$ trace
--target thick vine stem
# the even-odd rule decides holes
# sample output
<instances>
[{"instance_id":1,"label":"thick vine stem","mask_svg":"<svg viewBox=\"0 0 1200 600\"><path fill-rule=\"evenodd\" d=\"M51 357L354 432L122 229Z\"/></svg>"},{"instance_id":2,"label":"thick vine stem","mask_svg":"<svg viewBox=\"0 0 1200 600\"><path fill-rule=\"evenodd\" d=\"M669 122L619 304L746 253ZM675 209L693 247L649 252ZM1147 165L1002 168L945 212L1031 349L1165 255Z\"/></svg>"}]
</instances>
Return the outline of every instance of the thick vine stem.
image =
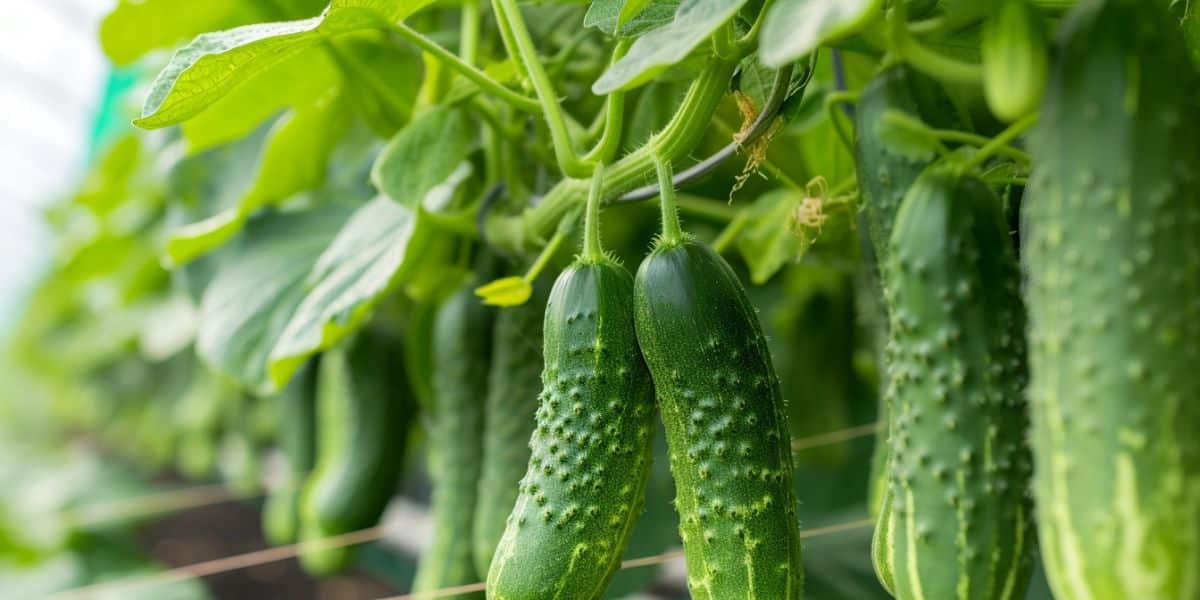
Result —
<instances>
[{"instance_id":1,"label":"thick vine stem","mask_svg":"<svg viewBox=\"0 0 1200 600\"><path fill-rule=\"evenodd\" d=\"M603 196L609 198L624 192L650 177L654 170L654 156L676 159L689 153L700 140L709 123L709 118L728 88L729 82L737 66L737 60L714 60L698 77L691 86L672 120L640 148L626 155L606 169L606 175L602 184ZM512 252L522 253L541 244L567 211L585 201L589 184L586 179L564 178L543 197L542 203L518 215L509 217L495 216L487 220L487 237L495 245Z\"/></svg>"},{"instance_id":2,"label":"thick vine stem","mask_svg":"<svg viewBox=\"0 0 1200 600\"><path fill-rule=\"evenodd\" d=\"M778 71L770 92L761 111L751 125L740 138L734 140L709 157L673 176L674 186L678 188L710 172L732 156L743 146L754 142L768 130L788 96L793 67L789 64ZM627 192L614 201L619 203L636 202L655 197L659 191L659 184L649 184ZM802 85L806 85L813 72L811 66Z\"/></svg>"}]
</instances>

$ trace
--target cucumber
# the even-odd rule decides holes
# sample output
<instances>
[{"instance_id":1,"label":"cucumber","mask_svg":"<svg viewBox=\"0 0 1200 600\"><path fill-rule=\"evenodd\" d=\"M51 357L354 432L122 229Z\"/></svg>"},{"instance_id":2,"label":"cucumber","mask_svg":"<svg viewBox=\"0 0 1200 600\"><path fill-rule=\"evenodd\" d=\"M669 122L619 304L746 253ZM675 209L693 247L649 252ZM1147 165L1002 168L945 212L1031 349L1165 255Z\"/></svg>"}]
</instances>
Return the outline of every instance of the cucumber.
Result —
<instances>
[{"instance_id":1,"label":"cucumber","mask_svg":"<svg viewBox=\"0 0 1200 600\"><path fill-rule=\"evenodd\" d=\"M938 82L903 63L882 70L863 90L856 108L855 141L856 175L865 206L866 235L869 240L868 262L873 262L870 286L880 294L876 299L886 314L886 304L881 300L884 284L881 271L890 254L889 242L897 212L907 191L935 157L917 158L896 149L886 139L883 118L889 111L901 111L936 128L965 129L971 120ZM881 519L876 530L885 528L886 513L891 503L886 498L889 440L891 425L889 402L886 390L880 390L878 418L883 425L875 437L876 454L872 462L868 503L872 516ZM881 345L878 350L882 383L887 381L887 359ZM887 315L883 314L877 336L877 341L887 340Z\"/></svg>"},{"instance_id":2,"label":"cucumber","mask_svg":"<svg viewBox=\"0 0 1200 600\"><path fill-rule=\"evenodd\" d=\"M993 114L1006 121L1014 121L1036 110L1044 92L1049 60L1044 20L1030 0L1000 0L984 21L981 38L981 52L984 75L984 89L986 101Z\"/></svg>"},{"instance_id":3,"label":"cucumber","mask_svg":"<svg viewBox=\"0 0 1200 600\"><path fill-rule=\"evenodd\" d=\"M969 129L970 120L938 82L908 66L901 64L887 68L874 77L862 91L855 112L855 152L858 185L864 201L868 235L877 265L881 269L888 259L891 231L902 200L912 184L936 157L918 158L893 148L884 134L883 116L890 111L900 111L939 129Z\"/></svg>"},{"instance_id":4,"label":"cucumber","mask_svg":"<svg viewBox=\"0 0 1200 600\"><path fill-rule=\"evenodd\" d=\"M482 454L482 436L487 379L492 350L491 339L493 311L482 304L474 293L474 282L458 290L437 310L432 329L432 364L428 467L432 485L431 508L434 525L434 536L430 549L421 556L412 591L419 593L478 582L483 575L477 573L472 550L472 533ZM482 598L481 593L451 596L457 598Z\"/></svg>"},{"instance_id":5,"label":"cucumber","mask_svg":"<svg viewBox=\"0 0 1200 600\"><path fill-rule=\"evenodd\" d=\"M544 326L544 357L543 386L536 428L531 439L532 455L518 497L488 574L488 597L494 600L529 600L547 598L598 600L618 568L635 522L644 504L654 430L653 387L637 345L633 311L633 278L623 267L602 256L574 263L559 276L546 307Z\"/></svg>"},{"instance_id":6,"label":"cucumber","mask_svg":"<svg viewBox=\"0 0 1200 600\"><path fill-rule=\"evenodd\" d=\"M283 391L271 400L279 403L280 419L277 437L277 445L284 462L281 481L269 494L264 504L262 525L264 536L270 543L278 545L295 543L298 539L299 523L300 486L313 467L315 459L315 413L316 367L310 363L297 374Z\"/></svg>"},{"instance_id":7,"label":"cucumber","mask_svg":"<svg viewBox=\"0 0 1200 600\"><path fill-rule=\"evenodd\" d=\"M803 578L787 415L762 328L742 286L730 266L707 246L678 235L662 237L638 270L634 293L637 337L654 382L667 435L671 468L677 487L676 507L687 561L689 590L695 600L767 599L784 600L801 598Z\"/></svg>"},{"instance_id":8,"label":"cucumber","mask_svg":"<svg viewBox=\"0 0 1200 600\"><path fill-rule=\"evenodd\" d=\"M541 391L543 316L552 281L546 278L535 280L532 297L523 305L500 309L494 322L493 357L488 380L483 438L483 453L473 535L473 550L477 574L488 574L491 560L519 493L519 483L525 472L530 458L529 442L535 426L539 395Z\"/></svg>"},{"instance_id":9,"label":"cucumber","mask_svg":"<svg viewBox=\"0 0 1200 600\"><path fill-rule=\"evenodd\" d=\"M1032 567L1033 531L1028 489L1033 462L1024 440L1028 430L1023 394L1027 377L1024 337L1025 318L1020 293L1020 272L1007 232L1000 199L982 181L951 166L934 165L917 180L905 198L894 227L884 281L890 317L888 355L892 423L889 476L890 513L882 520L875 551L888 553L879 574L900 600L949 599L1003 600L1024 597Z\"/></svg>"},{"instance_id":10,"label":"cucumber","mask_svg":"<svg viewBox=\"0 0 1200 600\"><path fill-rule=\"evenodd\" d=\"M1063 600L1193 600L1200 597L1200 332L1200 204L1200 113L1196 93L1200 86L1177 28L1159 2L1112 1L1080 3L1065 21L1040 120L1031 140L1036 166L1023 205L1023 259L1028 276L1027 299L1030 311L1031 391L1037 520L1044 564L1055 596Z\"/></svg>"},{"instance_id":11,"label":"cucumber","mask_svg":"<svg viewBox=\"0 0 1200 600\"><path fill-rule=\"evenodd\" d=\"M322 355L319 369L317 395L317 464L303 486L301 504L301 540L306 543L363 529L377 524L396 487L402 467L408 434L415 404L406 379L400 341L380 331L365 329L349 342ZM352 558L352 547L328 548L316 545L301 549L301 564L312 574L327 574L343 569Z\"/></svg>"}]
</instances>

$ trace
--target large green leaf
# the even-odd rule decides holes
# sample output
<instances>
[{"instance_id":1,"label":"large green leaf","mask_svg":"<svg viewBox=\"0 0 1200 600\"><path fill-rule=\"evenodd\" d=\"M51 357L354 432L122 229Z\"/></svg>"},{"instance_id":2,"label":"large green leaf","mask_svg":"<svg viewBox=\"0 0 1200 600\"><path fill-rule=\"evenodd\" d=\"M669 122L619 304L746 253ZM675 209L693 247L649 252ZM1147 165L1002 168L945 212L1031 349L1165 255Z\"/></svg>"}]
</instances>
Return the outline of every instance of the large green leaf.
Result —
<instances>
[{"instance_id":1,"label":"large green leaf","mask_svg":"<svg viewBox=\"0 0 1200 600\"><path fill-rule=\"evenodd\" d=\"M258 24L201 35L179 51L154 81L145 103L142 116L134 124L144 128L159 128L185 121L207 108L239 85L283 61L295 58L302 51L332 37L359 31L381 29L429 4L432 0L417 0L413 2L397 2L389 0L334 0L321 16L301 20Z\"/></svg>"},{"instance_id":2,"label":"large green leaf","mask_svg":"<svg viewBox=\"0 0 1200 600\"><path fill-rule=\"evenodd\" d=\"M628 37L635 37L671 22L679 5L679 0L654 0L626 21L620 21L620 14L626 5L625 0L593 0L583 21L584 27L594 27L611 36Z\"/></svg>"},{"instance_id":3,"label":"large green leaf","mask_svg":"<svg viewBox=\"0 0 1200 600\"><path fill-rule=\"evenodd\" d=\"M646 82L667 68L683 60L739 11L747 0L682 0L672 22L644 35L635 41L625 56L611 66L593 85L593 92L601 95L638 86Z\"/></svg>"},{"instance_id":4,"label":"large green leaf","mask_svg":"<svg viewBox=\"0 0 1200 600\"><path fill-rule=\"evenodd\" d=\"M217 370L233 378L246 387L264 394L276 390L267 376L267 357L307 292L306 279L315 264L337 234L349 215L348 209L339 205L327 205L301 213L271 213L251 221L237 244L228 248L213 280L206 290L201 302L196 347L199 356Z\"/></svg>"},{"instance_id":5,"label":"large green leaf","mask_svg":"<svg viewBox=\"0 0 1200 600\"><path fill-rule=\"evenodd\" d=\"M196 153L234 141L248 134L265 121L291 108L312 103L312 99L324 96L340 84L340 74L324 47L312 47L299 52L296 56L245 81L202 112L184 122L181 128L189 153Z\"/></svg>"},{"instance_id":6,"label":"large green leaf","mask_svg":"<svg viewBox=\"0 0 1200 600\"><path fill-rule=\"evenodd\" d=\"M778 67L807 55L823 44L844 38L860 31L881 13L883 0L779 0L770 9L764 22L760 48L762 59L766 65Z\"/></svg>"},{"instance_id":7,"label":"large green leaf","mask_svg":"<svg viewBox=\"0 0 1200 600\"><path fill-rule=\"evenodd\" d=\"M183 40L204 32L218 30L250 23L261 18L252 4L239 0L213 0L182 2L175 0L123 0L101 21L99 33L101 46L110 59L118 65L129 65L147 52L159 48L170 47Z\"/></svg>"},{"instance_id":8,"label":"large green leaf","mask_svg":"<svg viewBox=\"0 0 1200 600\"><path fill-rule=\"evenodd\" d=\"M358 209L319 258L303 284L303 295L270 353L269 375L272 383L281 387L309 357L330 346L361 325L381 295L393 286L407 281L423 260L434 236L434 232L424 218L424 208L413 209L382 196Z\"/></svg>"},{"instance_id":9,"label":"large green leaf","mask_svg":"<svg viewBox=\"0 0 1200 600\"><path fill-rule=\"evenodd\" d=\"M247 219L263 206L284 201L298 192L317 187L324 180L330 155L349 125L348 114L340 92L334 89L304 105L297 107L274 124L264 143L253 182L237 201L202 220L181 227L172 232L166 244L166 257L170 263L183 264L208 252L224 243L241 230Z\"/></svg>"},{"instance_id":10,"label":"large green leaf","mask_svg":"<svg viewBox=\"0 0 1200 600\"><path fill-rule=\"evenodd\" d=\"M757 285L764 283L788 263L798 258L806 247L802 240L789 227L796 210L804 198L802 193L784 188L777 188L759 198L747 211L747 222L737 240L737 249L750 268L752 282Z\"/></svg>"},{"instance_id":11,"label":"large green leaf","mask_svg":"<svg viewBox=\"0 0 1200 600\"><path fill-rule=\"evenodd\" d=\"M446 182L467 157L474 143L474 133L465 115L458 109L451 107L439 107L425 113L395 135L377 159L371 174L372 181L379 190L393 200L412 208L425 205L426 196L436 188Z\"/></svg>"}]
</instances>

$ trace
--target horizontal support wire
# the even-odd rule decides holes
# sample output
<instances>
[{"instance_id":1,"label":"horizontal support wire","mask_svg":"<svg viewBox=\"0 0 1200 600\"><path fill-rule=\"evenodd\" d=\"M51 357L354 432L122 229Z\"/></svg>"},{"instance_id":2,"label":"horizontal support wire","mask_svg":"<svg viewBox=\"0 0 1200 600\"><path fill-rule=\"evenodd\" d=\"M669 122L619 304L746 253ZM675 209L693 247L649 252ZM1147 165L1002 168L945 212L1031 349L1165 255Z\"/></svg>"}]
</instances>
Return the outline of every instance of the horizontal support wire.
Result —
<instances>
[{"instance_id":1,"label":"horizontal support wire","mask_svg":"<svg viewBox=\"0 0 1200 600\"><path fill-rule=\"evenodd\" d=\"M317 540L286 545L191 564L156 573L102 582L70 589L48 596L53 600L76 600L149 586L177 583L294 558L302 552L350 546L379 540L387 536L388 526L381 525ZM125 502L114 502L88 511L103 509L106 514L127 517L142 514L161 514L172 509L183 510L233 500L252 498L214 489L219 486L207 485L138 497ZM793 440L792 452L844 442L874 433L881 426L874 422L845 429ZM379 600L416 600L431 599L484 590L485 584L481 582L422 593L387 597ZM803 531L798 535L803 539L866 527L874 523L869 518ZM684 557L682 549L666 553L627 560L622 563L621 570L666 563Z\"/></svg>"}]
</instances>

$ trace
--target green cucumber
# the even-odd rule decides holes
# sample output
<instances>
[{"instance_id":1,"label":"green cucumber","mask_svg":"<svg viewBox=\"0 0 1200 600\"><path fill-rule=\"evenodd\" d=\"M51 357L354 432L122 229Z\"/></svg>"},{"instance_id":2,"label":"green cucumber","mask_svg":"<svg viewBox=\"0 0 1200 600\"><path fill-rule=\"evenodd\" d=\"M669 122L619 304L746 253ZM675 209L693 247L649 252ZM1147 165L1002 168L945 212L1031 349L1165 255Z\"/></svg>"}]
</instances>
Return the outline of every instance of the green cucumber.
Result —
<instances>
[{"instance_id":1,"label":"green cucumber","mask_svg":"<svg viewBox=\"0 0 1200 600\"><path fill-rule=\"evenodd\" d=\"M887 553L879 574L900 600L1006 600L1024 597L1032 566L1033 537L1029 487L1032 465L1026 444L1024 310L1020 295L1020 271L1007 232L1000 198L978 178L960 173L957 167L934 165L917 180L905 198L894 226L884 280L889 312L888 389L892 413L889 478L890 513L882 520L875 554Z\"/></svg>"},{"instance_id":2,"label":"green cucumber","mask_svg":"<svg viewBox=\"0 0 1200 600\"><path fill-rule=\"evenodd\" d=\"M300 486L313 467L315 459L315 416L316 369L313 364L308 364L296 375L284 390L271 400L279 403L280 418L276 444L284 461L281 480L269 494L264 504L262 527L264 536L270 543L278 545L295 543L299 536L299 522Z\"/></svg>"},{"instance_id":3,"label":"green cucumber","mask_svg":"<svg viewBox=\"0 0 1200 600\"><path fill-rule=\"evenodd\" d=\"M382 332L366 328L349 342L322 355L318 376L317 399L317 464L303 486L301 504L301 540L306 543L367 528L377 524L396 487L402 467L408 434L415 404L406 378L400 341ZM353 556L351 546L323 547L318 543L302 549L301 562L313 574L325 574L343 569Z\"/></svg>"},{"instance_id":4,"label":"green cucumber","mask_svg":"<svg viewBox=\"0 0 1200 600\"><path fill-rule=\"evenodd\" d=\"M676 503L687 562L689 590L695 600L769 599L792 600L802 596L803 575L787 418L780 388L760 323L744 289L729 265L708 247L675 233L663 237L639 268L635 284L635 315L638 340L655 385L668 441L671 470L677 485Z\"/></svg>"},{"instance_id":5,"label":"green cucumber","mask_svg":"<svg viewBox=\"0 0 1200 600\"><path fill-rule=\"evenodd\" d=\"M418 593L478 582L483 575L477 573L472 548L472 535L482 456L482 436L488 372L492 352L491 337L493 311L482 304L473 292L474 282L455 292L437 311L432 328L432 364L428 467L432 485L431 506L434 529L432 545L420 558L413 588ZM452 596L456 598L482 598L481 593Z\"/></svg>"},{"instance_id":6,"label":"green cucumber","mask_svg":"<svg viewBox=\"0 0 1200 600\"><path fill-rule=\"evenodd\" d=\"M543 277L536 280L531 298L524 305L500 309L496 316L493 340L493 357L488 381L483 438L483 453L473 535L473 550L477 573L488 574L491 560L519 493L519 483L525 472L530 458L529 442L535 426L543 365L542 352L542 330L545 307L552 281Z\"/></svg>"},{"instance_id":7,"label":"green cucumber","mask_svg":"<svg viewBox=\"0 0 1200 600\"><path fill-rule=\"evenodd\" d=\"M558 277L545 312L543 391L531 444L532 453L520 492L488 574L488 597L494 600L533 600L547 598L599 600L619 565L634 524L643 507L655 425L653 391L649 375L638 348L634 324L632 275L616 263L603 257L578 261Z\"/></svg>"},{"instance_id":8,"label":"green cucumber","mask_svg":"<svg viewBox=\"0 0 1200 600\"><path fill-rule=\"evenodd\" d=\"M1200 597L1200 342L1200 129L1199 82L1177 28L1160 2L1125 1L1083 2L1066 18L1039 123L1031 141L1036 166L1023 205L1023 258L1028 276L1027 299L1030 311L1031 391L1037 520L1043 560L1054 595L1062 600L1193 600Z\"/></svg>"},{"instance_id":9,"label":"green cucumber","mask_svg":"<svg viewBox=\"0 0 1200 600\"><path fill-rule=\"evenodd\" d=\"M1048 68L1048 45L1044 20L1030 0L1000 0L984 21L981 38L981 52L984 75L984 90L987 103L993 114L1005 121L1014 121L1036 110L1044 92Z\"/></svg>"},{"instance_id":10,"label":"green cucumber","mask_svg":"<svg viewBox=\"0 0 1200 600\"><path fill-rule=\"evenodd\" d=\"M857 180L865 205L866 235L870 242L869 258L874 262L870 287L883 294L882 270L889 256L889 242L897 213L908 189L936 157L916 157L894 148L887 138L884 116L891 111L899 111L938 129L964 129L970 119L937 81L904 64L898 64L883 70L862 90L856 109L856 128L855 151ZM886 390L879 390L879 422L883 424L875 438L876 454L872 462L868 502L872 515L882 520L876 529L883 529L890 500L885 499L889 459L890 411ZM887 381L887 361L881 342L879 348L881 383ZM877 343L887 339L887 315L883 314Z\"/></svg>"}]
</instances>

